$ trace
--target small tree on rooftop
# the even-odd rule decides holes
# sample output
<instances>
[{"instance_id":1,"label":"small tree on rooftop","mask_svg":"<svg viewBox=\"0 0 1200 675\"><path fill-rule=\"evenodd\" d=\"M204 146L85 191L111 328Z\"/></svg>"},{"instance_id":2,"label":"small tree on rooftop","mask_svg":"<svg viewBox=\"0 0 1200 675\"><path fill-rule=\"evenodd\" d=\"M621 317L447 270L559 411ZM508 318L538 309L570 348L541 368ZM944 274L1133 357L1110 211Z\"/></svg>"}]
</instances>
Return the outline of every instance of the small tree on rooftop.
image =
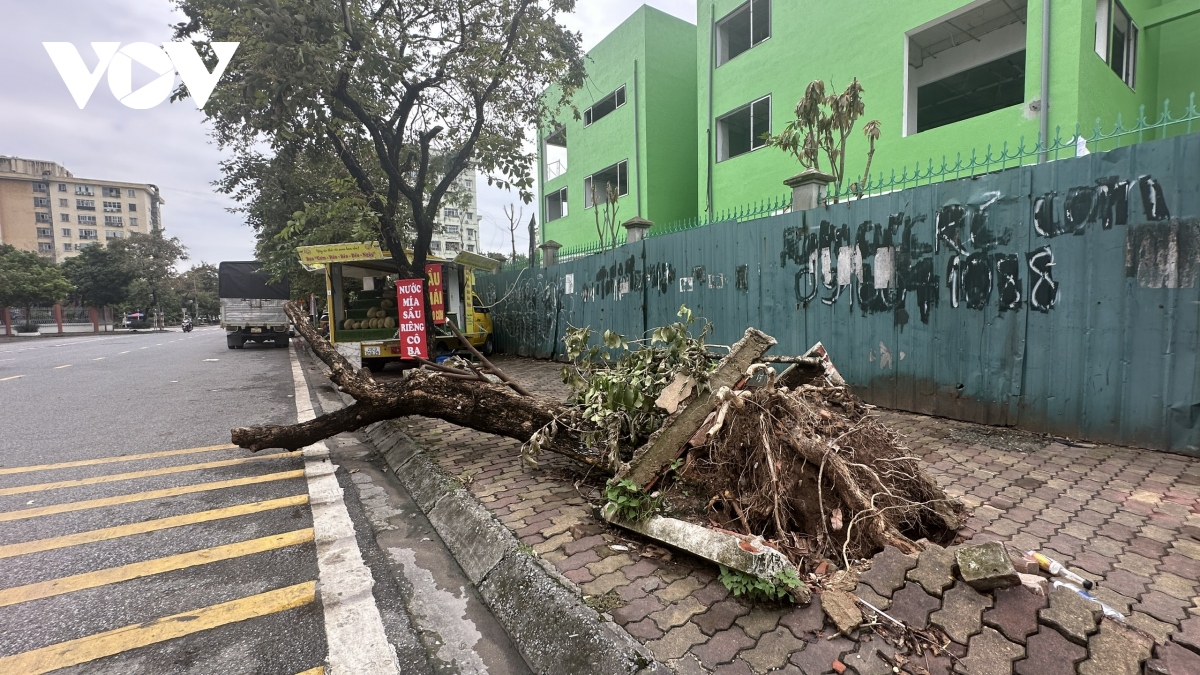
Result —
<instances>
[{"instance_id":1,"label":"small tree on rooftop","mask_svg":"<svg viewBox=\"0 0 1200 675\"><path fill-rule=\"evenodd\" d=\"M767 137L767 144L790 153L806 168L820 170L822 157L827 161L833 179L834 201L841 192L845 179L847 144L857 122L864 114L863 88L856 77L842 93L826 94L826 85L821 79L810 82L795 109L796 118L788 123L779 135ZM866 162L862 175L866 182L875 150L875 142L881 135L879 120L871 120L864 125L863 132L868 141ZM852 193L861 197L864 185L856 182L849 186Z\"/></svg>"}]
</instances>

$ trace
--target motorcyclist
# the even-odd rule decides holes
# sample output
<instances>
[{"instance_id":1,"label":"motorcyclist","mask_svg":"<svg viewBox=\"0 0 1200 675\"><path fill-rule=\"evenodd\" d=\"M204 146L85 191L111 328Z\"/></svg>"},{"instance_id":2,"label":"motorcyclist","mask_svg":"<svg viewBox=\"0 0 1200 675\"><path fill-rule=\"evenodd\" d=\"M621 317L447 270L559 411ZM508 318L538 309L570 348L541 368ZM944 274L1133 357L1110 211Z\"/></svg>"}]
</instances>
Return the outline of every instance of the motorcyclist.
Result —
<instances>
[{"instance_id":1,"label":"motorcyclist","mask_svg":"<svg viewBox=\"0 0 1200 675\"><path fill-rule=\"evenodd\" d=\"M190 318L184 318L182 324L182 328L184 332L190 332L192 329L192 322Z\"/></svg>"}]
</instances>

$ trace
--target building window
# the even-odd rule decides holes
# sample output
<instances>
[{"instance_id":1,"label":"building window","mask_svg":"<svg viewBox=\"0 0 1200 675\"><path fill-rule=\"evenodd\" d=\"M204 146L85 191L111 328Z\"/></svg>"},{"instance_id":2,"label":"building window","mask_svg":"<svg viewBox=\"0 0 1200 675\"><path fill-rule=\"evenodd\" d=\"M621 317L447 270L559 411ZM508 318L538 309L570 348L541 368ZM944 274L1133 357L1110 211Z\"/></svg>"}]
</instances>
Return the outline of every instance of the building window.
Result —
<instances>
[{"instance_id":1,"label":"building window","mask_svg":"<svg viewBox=\"0 0 1200 675\"><path fill-rule=\"evenodd\" d=\"M51 214L46 212L35 212L35 222L42 223L48 223L52 222Z\"/></svg>"},{"instance_id":2,"label":"building window","mask_svg":"<svg viewBox=\"0 0 1200 675\"><path fill-rule=\"evenodd\" d=\"M468 211L464 213L464 220L468 221L469 222L473 220L473 216L474 214L470 211Z\"/></svg>"},{"instance_id":3,"label":"building window","mask_svg":"<svg viewBox=\"0 0 1200 675\"><path fill-rule=\"evenodd\" d=\"M567 188L563 188L550 194L546 197L546 221L549 222L568 216Z\"/></svg>"},{"instance_id":4,"label":"building window","mask_svg":"<svg viewBox=\"0 0 1200 675\"><path fill-rule=\"evenodd\" d=\"M70 218L68 213L60 213L60 221L63 222L70 222Z\"/></svg>"},{"instance_id":5,"label":"building window","mask_svg":"<svg viewBox=\"0 0 1200 675\"><path fill-rule=\"evenodd\" d=\"M717 66L720 66L769 38L771 34L771 9L770 0L750 0L731 12L717 23Z\"/></svg>"},{"instance_id":6,"label":"building window","mask_svg":"<svg viewBox=\"0 0 1200 675\"><path fill-rule=\"evenodd\" d=\"M907 85L905 115L905 135L919 133L1023 103L1025 94L1027 0L991 0L966 10L944 16L911 32L908 36Z\"/></svg>"},{"instance_id":7,"label":"building window","mask_svg":"<svg viewBox=\"0 0 1200 675\"><path fill-rule=\"evenodd\" d=\"M717 120L717 161L723 161L752 151L767 145L763 135L770 134L771 124L770 95L759 99L724 115Z\"/></svg>"},{"instance_id":8,"label":"building window","mask_svg":"<svg viewBox=\"0 0 1200 675\"><path fill-rule=\"evenodd\" d=\"M129 203L128 206L128 211L132 213L137 211L137 204L135 203Z\"/></svg>"},{"instance_id":9,"label":"building window","mask_svg":"<svg viewBox=\"0 0 1200 675\"><path fill-rule=\"evenodd\" d=\"M66 192L67 190L67 185L64 183L59 183L57 187L58 191L61 192Z\"/></svg>"},{"instance_id":10,"label":"building window","mask_svg":"<svg viewBox=\"0 0 1200 675\"><path fill-rule=\"evenodd\" d=\"M430 251L441 251L441 242L433 239L430 243Z\"/></svg>"},{"instance_id":11,"label":"building window","mask_svg":"<svg viewBox=\"0 0 1200 675\"><path fill-rule=\"evenodd\" d=\"M1136 60L1139 30L1121 3L1115 0L1097 0L1095 50L1098 55L1107 62L1115 74L1131 88L1135 87Z\"/></svg>"},{"instance_id":12,"label":"building window","mask_svg":"<svg viewBox=\"0 0 1200 675\"><path fill-rule=\"evenodd\" d=\"M585 178L584 185L585 209L590 208L596 204L608 204L610 189L615 190L615 196L624 196L628 194L627 161L622 161Z\"/></svg>"},{"instance_id":13,"label":"building window","mask_svg":"<svg viewBox=\"0 0 1200 675\"><path fill-rule=\"evenodd\" d=\"M53 239L52 228L46 227L40 227L36 228L36 238L40 238Z\"/></svg>"},{"instance_id":14,"label":"building window","mask_svg":"<svg viewBox=\"0 0 1200 675\"><path fill-rule=\"evenodd\" d=\"M459 213L458 209L454 208L445 208L444 211L444 216L448 218L455 218L459 217Z\"/></svg>"},{"instance_id":15,"label":"building window","mask_svg":"<svg viewBox=\"0 0 1200 675\"><path fill-rule=\"evenodd\" d=\"M474 252L476 247L472 244L468 244L467 243L466 248L468 252Z\"/></svg>"},{"instance_id":16,"label":"building window","mask_svg":"<svg viewBox=\"0 0 1200 675\"><path fill-rule=\"evenodd\" d=\"M61 198L57 201L59 202L59 207L64 208L69 208L69 200L65 198Z\"/></svg>"},{"instance_id":17,"label":"building window","mask_svg":"<svg viewBox=\"0 0 1200 675\"><path fill-rule=\"evenodd\" d=\"M33 191L36 193L47 193L49 188L48 183L35 182L31 185L33 185Z\"/></svg>"},{"instance_id":18,"label":"building window","mask_svg":"<svg viewBox=\"0 0 1200 675\"><path fill-rule=\"evenodd\" d=\"M469 227L466 231L467 238L470 239L474 239L476 235L475 230Z\"/></svg>"},{"instance_id":19,"label":"building window","mask_svg":"<svg viewBox=\"0 0 1200 675\"><path fill-rule=\"evenodd\" d=\"M87 185L75 185L75 194L79 195L90 196L94 196L94 187Z\"/></svg>"},{"instance_id":20,"label":"building window","mask_svg":"<svg viewBox=\"0 0 1200 675\"><path fill-rule=\"evenodd\" d=\"M103 210L106 212L116 212L118 213L122 211L122 206L121 202L103 201L102 204Z\"/></svg>"},{"instance_id":21,"label":"building window","mask_svg":"<svg viewBox=\"0 0 1200 675\"><path fill-rule=\"evenodd\" d=\"M544 153L546 165L546 180L551 180L565 173L568 167L567 140L566 130L564 126L558 125L554 132L545 138L544 144L545 148Z\"/></svg>"},{"instance_id":22,"label":"building window","mask_svg":"<svg viewBox=\"0 0 1200 675\"><path fill-rule=\"evenodd\" d=\"M129 225L132 227L137 227L138 225L138 218L136 217L131 217L129 220Z\"/></svg>"},{"instance_id":23,"label":"building window","mask_svg":"<svg viewBox=\"0 0 1200 675\"><path fill-rule=\"evenodd\" d=\"M41 254L46 254L53 253L53 243L49 242L38 242L38 252Z\"/></svg>"},{"instance_id":24,"label":"building window","mask_svg":"<svg viewBox=\"0 0 1200 675\"><path fill-rule=\"evenodd\" d=\"M84 215L80 214L76 216L78 224L87 225L96 225L96 216L92 215Z\"/></svg>"},{"instance_id":25,"label":"building window","mask_svg":"<svg viewBox=\"0 0 1200 675\"><path fill-rule=\"evenodd\" d=\"M120 231L105 231L106 240L113 239L119 239L124 238L124 233Z\"/></svg>"},{"instance_id":26,"label":"building window","mask_svg":"<svg viewBox=\"0 0 1200 675\"><path fill-rule=\"evenodd\" d=\"M61 228L60 233L62 237L67 238L71 237L72 230L69 228Z\"/></svg>"},{"instance_id":27,"label":"building window","mask_svg":"<svg viewBox=\"0 0 1200 675\"><path fill-rule=\"evenodd\" d=\"M445 233L450 234L458 234L460 231L460 227L457 225L449 224L444 227Z\"/></svg>"},{"instance_id":28,"label":"building window","mask_svg":"<svg viewBox=\"0 0 1200 675\"><path fill-rule=\"evenodd\" d=\"M50 205L49 198L45 197L34 197L33 199L35 208L48 208Z\"/></svg>"},{"instance_id":29,"label":"building window","mask_svg":"<svg viewBox=\"0 0 1200 675\"><path fill-rule=\"evenodd\" d=\"M127 189L127 193L126 196L130 198L136 197L136 193L134 189Z\"/></svg>"},{"instance_id":30,"label":"building window","mask_svg":"<svg viewBox=\"0 0 1200 675\"><path fill-rule=\"evenodd\" d=\"M78 239L85 240L98 240L98 231L94 229L80 229L78 233Z\"/></svg>"},{"instance_id":31,"label":"building window","mask_svg":"<svg viewBox=\"0 0 1200 675\"><path fill-rule=\"evenodd\" d=\"M85 210L95 210L95 200L76 199L76 209Z\"/></svg>"},{"instance_id":32,"label":"building window","mask_svg":"<svg viewBox=\"0 0 1200 675\"><path fill-rule=\"evenodd\" d=\"M608 115L624 105L626 100L625 87L623 84L613 92L596 103L584 111L584 119L585 127L590 125Z\"/></svg>"},{"instance_id":33,"label":"building window","mask_svg":"<svg viewBox=\"0 0 1200 675\"><path fill-rule=\"evenodd\" d=\"M116 187L102 187L102 197L110 197L121 198L121 189Z\"/></svg>"},{"instance_id":34,"label":"building window","mask_svg":"<svg viewBox=\"0 0 1200 675\"><path fill-rule=\"evenodd\" d=\"M63 251L65 252L69 252L73 250L74 248L73 244L69 243L64 243L63 246Z\"/></svg>"},{"instance_id":35,"label":"building window","mask_svg":"<svg viewBox=\"0 0 1200 675\"><path fill-rule=\"evenodd\" d=\"M446 242L445 246L447 251L456 252L461 250L459 242L449 241L451 242Z\"/></svg>"},{"instance_id":36,"label":"building window","mask_svg":"<svg viewBox=\"0 0 1200 675\"><path fill-rule=\"evenodd\" d=\"M123 216L105 216L104 221L105 225L109 227L123 227Z\"/></svg>"}]
</instances>

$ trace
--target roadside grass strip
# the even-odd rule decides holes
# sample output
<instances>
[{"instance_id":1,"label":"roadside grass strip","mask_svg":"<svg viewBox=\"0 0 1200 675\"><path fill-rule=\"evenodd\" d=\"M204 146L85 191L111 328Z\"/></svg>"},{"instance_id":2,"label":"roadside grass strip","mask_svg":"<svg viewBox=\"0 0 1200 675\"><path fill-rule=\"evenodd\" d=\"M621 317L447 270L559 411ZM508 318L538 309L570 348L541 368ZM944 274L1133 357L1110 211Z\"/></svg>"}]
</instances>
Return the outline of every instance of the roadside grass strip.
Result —
<instances>
[{"instance_id":1,"label":"roadside grass strip","mask_svg":"<svg viewBox=\"0 0 1200 675\"><path fill-rule=\"evenodd\" d=\"M0 513L0 522L4 522L104 507L177 496L233 487L260 484L280 480L299 479L305 477L305 470L296 470L183 486L96 499L43 506Z\"/></svg>"},{"instance_id":2,"label":"roadside grass strip","mask_svg":"<svg viewBox=\"0 0 1200 675\"><path fill-rule=\"evenodd\" d=\"M170 467L133 472L92 477L88 478L27 485L0 489L0 496L37 492L135 479L237 465L266 460L293 458L302 456L302 450L249 457Z\"/></svg>"},{"instance_id":3,"label":"roadside grass strip","mask_svg":"<svg viewBox=\"0 0 1200 675\"><path fill-rule=\"evenodd\" d=\"M178 527L247 515L307 504L309 495L305 494L192 513L88 531L67 535L0 546L0 559L91 543Z\"/></svg>"},{"instance_id":4,"label":"roadside grass strip","mask_svg":"<svg viewBox=\"0 0 1200 675\"><path fill-rule=\"evenodd\" d=\"M38 471L79 467L165 457L205 452L233 449L239 447L231 444L216 445L129 455L47 464L0 468L0 475L6 475Z\"/></svg>"},{"instance_id":5,"label":"roadside grass strip","mask_svg":"<svg viewBox=\"0 0 1200 675\"><path fill-rule=\"evenodd\" d=\"M36 675L72 666L229 624L277 613L312 603L316 597L316 583L311 581L247 597L153 620L49 646L0 659L0 672Z\"/></svg>"},{"instance_id":6,"label":"roadside grass strip","mask_svg":"<svg viewBox=\"0 0 1200 675\"><path fill-rule=\"evenodd\" d=\"M314 536L312 527L281 534L149 560L0 590L0 607L4 607L135 579L311 542ZM0 666L0 672L22 672L5 670Z\"/></svg>"}]
</instances>

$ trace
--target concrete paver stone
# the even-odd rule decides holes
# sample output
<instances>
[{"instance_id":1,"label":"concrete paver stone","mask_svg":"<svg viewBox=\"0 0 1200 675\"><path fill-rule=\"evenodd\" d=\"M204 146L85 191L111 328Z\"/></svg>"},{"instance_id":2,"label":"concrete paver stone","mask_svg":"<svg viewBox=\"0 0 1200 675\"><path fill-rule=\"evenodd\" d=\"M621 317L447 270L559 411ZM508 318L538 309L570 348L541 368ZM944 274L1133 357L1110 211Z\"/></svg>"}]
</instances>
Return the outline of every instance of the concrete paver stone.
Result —
<instances>
[{"instance_id":1,"label":"concrete paver stone","mask_svg":"<svg viewBox=\"0 0 1200 675\"><path fill-rule=\"evenodd\" d=\"M1151 649L1140 637L1110 620L1103 620L1098 633L1091 638L1088 645L1089 658L1080 665L1078 671L1080 675L1139 675L1142 671L1142 663L1151 655Z\"/></svg>"},{"instance_id":2,"label":"concrete paver stone","mask_svg":"<svg viewBox=\"0 0 1200 675\"><path fill-rule=\"evenodd\" d=\"M1083 598L1073 591L1065 588L1054 588L1050 594L1048 607L1039 611L1039 621L1056 629L1068 639L1080 645L1087 645L1088 637L1096 631L1102 611L1098 605Z\"/></svg>"},{"instance_id":3,"label":"concrete paver stone","mask_svg":"<svg viewBox=\"0 0 1200 675\"><path fill-rule=\"evenodd\" d=\"M1003 544L996 542L988 542L983 544L962 546L955 553L960 576L965 582L977 591L986 592L1001 588L1007 588L1019 585L1020 581Z\"/></svg>"},{"instance_id":4,"label":"concrete paver stone","mask_svg":"<svg viewBox=\"0 0 1200 675\"><path fill-rule=\"evenodd\" d=\"M907 572L906 578L921 585L928 594L940 598L943 591L950 587L954 581L954 572L955 558L953 553L937 545L933 545L919 553L917 566Z\"/></svg>"},{"instance_id":5,"label":"concrete paver stone","mask_svg":"<svg viewBox=\"0 0 1200 675\"><path fill-rule=\"evenodd\" d=\"M703 635L695 624L687 623L682 626L673 629L668 632L660 639L647 642L646 646L657 659L664 661L681 658L695 645L705 642L708 637Z\"/></svg>"},{"instance_id":6,"label":"concrete paver stone","mask_svg":"<svg viewBox=\"0 0 1200 675\"><path fill-rule=\"evenodd\" d=\"M806 646L804 642L798 639L787 629L781 626L770 632L764 634L759 638L755 647L742 653L739 657L748 663L756 673L764 673L780 668L787 663L791 654Z\"/></svg>"},{"instance_id":7,"label":"concrete paver stone","mask_svg":"<svg viewBox=\"0 0 1200 675\"><path fill-rule=\"evenodd\" d=\"M880 656L882 655L895 656L896 648L884 640L879 638L872 639L868 637L868 641L860 642L857 651L843 655L841 659L855 675L893 675L892 666Z\"/></svg>"},{"instance_id":8,"label":"concrete paver stone","mask_svg":"<svg viewBox=\"0 0 1200 675\"><path fill-rule=\"evenodd\" d=\"M997 630L1010 640L1024 645L1027 637L1038 631L1038 611L1046 606L1047 598L1036 594L1021 586L995 591L993 606L983 614L983 623Z\"/></svg>"},{"instance_id":9,"label":"concrete paver stone","mask_svg":"<svg viewBox=\"0 0 1200 675\"><path fill-rule=\"evenodd\" d=\"M864 583L860 583L854 592L856 596L878 609L885 612L891 605L891 600L876 593L872 587ZM865 607L864 611L869 611Z\"/></svg>"},{"instance_id":10,"label":"concrete paver stone","mask_svg":"<svg viewBox=\"0 0 1200 675\"><path fill-rule=\"evenodd\" d=\"M845 653L853 650L856 646L854 642L841 636L832 639L819 639L809 644L800 652L791 654L790 662L801 669L805 675L823 675L834 672L832 663Z\"/></svg>"},{"instance_id":11,"label":"concrete paver stone","mask_svg":"<svg viewBox=\"0 0 1200 675\"><path fill-rule=\"evenodd\" d=\"M1009 675L1012 671L1012 662L1025 655L1025 651L1021 646L1009 641L992 628L984 627L981 632L970 639L967 656L959 660L953 671L967 675Z\"/></svg>"},{"instance_id":12,"label":"concrete paver stone","mask_svg":"<svg viewBox=\"0 0 1200 675\"><path fill-rule=\"evenodd\" d=\"M862 614L853 595L844 591L834 589L830 589L821 594L822 606L824 612L843 635L848 635L862 623Z\"/></svg>"},{"instance_id":13,"label":"concrete paver stone","mask_svg":"<svg viewBox=\"0 0 1200 675\"><path fill-rule=\"evenodd\" d=\"M1087 650L1082 646L1070 642L1054 629L1044 626L1036 634L1028 638L1026 645L1026 658L1014 663L1014 672L1018 675L1074 675L1076 663L1087 657Z\"/></svg>"},{"instance_id":14,"label":"concrete paver stone","mask_svg":"<svg viewBox=\"0 0 1200 675\"><path fill-rule=\"evenodd\" d=\"M955 642L965 645L970 637L982 629L982 612L993 604L992 598L981 594L970 586L963 582L958 582L950 590L945 592L941 609L932 613L930 617L930 623L942 629Z\"/></svg>"},{"instance_id":15,"label":"concrete paver stone","mask_svg":"<svg viewBox=\"0 0 1200 675\"><path fill-rule=\"evenodd\" d=\"M938 599L926 593L918 583L910 582L894 594L889 614L899 620L914 628L925 628L928 623L929 614L940 606Z\"/></svg>"},{"instance_id":16,"label":"concrete paver stone","mask_svg":"<svg viewBox=\"0 0 1200 675\"><path fill-rule=\"evenodd\" d=\"M820 632L826 622L822 604L821 595L815 595L809 605L797 608L786 614L780 620L780 625L786 626L797 638L805 638Z\"/></svg>"},{"instance_id":17,"label":"concrete paver stone","mask_svg":"<svg viewBox=\"0 0 1200 675\"><path fill-rule=\"evenodd\" d=\"M737 619L734 623L739 626L751 637L756 639L764 633L771 631L777 626L782 615L782 611L760 608L754 608L747 614Z\"/></svg>"},{"instance_id":18,"label":"concrete paver stone","mask_svg":"<svg viewBox=\"0 0 1200 675\"><path fill-rule=\"evenodd\" d=\"M885 547L883 551L873 557L871 561L871 568L860 576L860 581L869 585L881 596L890 598L893 593L904 585L906 573L917 565L917 559L913 556L904 554L891 545Z\"/></svg>"},{"instance_id":19,"label":"concrete paver stone","mask_svg":"<svg viewBox=\"0 0 1200 675\"><path fill-rule=\"evenodd\" d=\"M734 623L736 619L748 613L750 609L741 603L730 600L726 600L714 604L703 613L697 616L693 620L705 634L713 635L721 631L728 630Z\"/></svg>"},{"instance_id":20,"label":"concrete paver stone","mask_svg":"<svg viewBox=\"0 0 1200 675\"><path fill-rule=\"evenodd\" d=\"M714 669L719 665L732 661L741 650L752 647L756 644L755 640L747 636L741 628L735 627L718 632L706 642L692 649L692 653L697 657L706 668Z\"/></svg>"}]
</instances>

